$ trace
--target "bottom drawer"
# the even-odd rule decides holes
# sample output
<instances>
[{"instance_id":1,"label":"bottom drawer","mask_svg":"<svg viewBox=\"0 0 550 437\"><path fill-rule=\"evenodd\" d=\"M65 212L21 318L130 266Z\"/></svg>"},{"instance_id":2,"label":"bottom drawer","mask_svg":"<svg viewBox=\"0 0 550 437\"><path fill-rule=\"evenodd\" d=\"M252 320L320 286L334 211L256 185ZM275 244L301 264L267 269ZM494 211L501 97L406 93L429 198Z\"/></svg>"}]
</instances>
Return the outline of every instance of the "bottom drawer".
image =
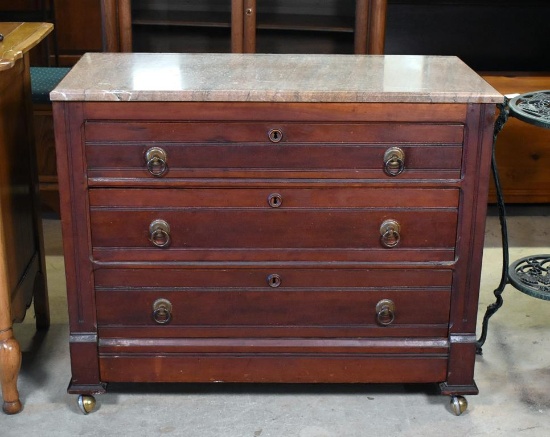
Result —
<instances>
[{"instance_id":1,"label":"bottom drawer","mask_svg":"<svg viewBox=\"0 0 550 437\"><path fill-rule=\"evenodd\" d=\"M103 382L233 382L322 383L418 383L441 382L446 380L448 354L443 339L439 347L432 345L432 353L416 354L409 350L409 354L365 353L332 353L325 347L325 353L308 354L304 353L286 354L253 353L217 354L178 353L166 354L136 354L102 353L100 347L100 377Z\"/></svg>"}]
</instances>

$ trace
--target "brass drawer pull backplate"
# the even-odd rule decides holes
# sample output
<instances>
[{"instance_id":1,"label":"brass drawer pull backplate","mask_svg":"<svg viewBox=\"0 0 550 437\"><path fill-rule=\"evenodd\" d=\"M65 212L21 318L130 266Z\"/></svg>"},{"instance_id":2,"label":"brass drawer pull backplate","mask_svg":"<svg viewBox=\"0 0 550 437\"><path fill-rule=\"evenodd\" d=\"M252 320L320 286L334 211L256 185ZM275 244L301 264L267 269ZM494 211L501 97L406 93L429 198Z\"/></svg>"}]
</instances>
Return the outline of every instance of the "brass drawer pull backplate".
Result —
<instances>
[{"instance_id":1,"label":"brass drawer pull backplate","mask_svg":"<svg viewBox=\"0 0 550 437\"><path fill-rule=\"evenodd\" d=\"M156 300L153 304L153 309L152 316L154 321L159 324L165 324L169 323L172 317L171 312L172 314L172 305L170 301L163 298L161 298Z\"/></svg>"},{"instance_id":2,"label":"brass drawer pull backplate","mask_svg":"<svg viewBox=\"0 0 550 437\"><path fill-rule=\"evenodd\" d=\"M400 243L401 237L400 233L401 229L400 224L396 220L390 219L383 221L380 227L381 243L384 247L391 248L395 247Z\"/></svg>"},{"instance_id":3,"label":"brass drawer pull backplate","mask_svg":"<svg viewBox=\"0 0 550 437\"><path fill-rule=\"evenodd\" d=\"M395 317L395 305L393 301L389 299L383 299L378 302L376 306L376 319L379 324L383 326L390 325L394 321Z\"/></svg>"},{"instance_id":4,"label":"brass drawer pull backplate","mask_svg":"<svg viewBox=\"0 0 550 437\"><path fill-rule=\"evenodd\" d=\"M157 247L161 248L169 246L171 240L170 235L170 227L168 223L164 220L160 219L156 219L149 225L149 229L150 239L151 243Z\"/></svg>"},{"instance_id":5,"label":"brass drawer pull backplate","mask_svg":"<svg viewBox=\"0 0 550 437\"><path fill-rule=\"evenodd\" d=\"M405 167L405 153L401 148L397 147L390 147L384 154L384 170L387 175L392 176L396 176L400 174L404 171Z\"/></svg>"},{"instance_id":6,"label":"brass drawer pull backplate","mask_svg":"<svg viewBox=\"0 0 550 437\"><path fill-rule=\"evenodd\" d=\"M145 159L147 168L150 174L156 177L161 177L165 175L168 170L167 159L167 154L162 148L158 147L152 147L147 150L145 155Z\"/></svg>"}]
</instances>

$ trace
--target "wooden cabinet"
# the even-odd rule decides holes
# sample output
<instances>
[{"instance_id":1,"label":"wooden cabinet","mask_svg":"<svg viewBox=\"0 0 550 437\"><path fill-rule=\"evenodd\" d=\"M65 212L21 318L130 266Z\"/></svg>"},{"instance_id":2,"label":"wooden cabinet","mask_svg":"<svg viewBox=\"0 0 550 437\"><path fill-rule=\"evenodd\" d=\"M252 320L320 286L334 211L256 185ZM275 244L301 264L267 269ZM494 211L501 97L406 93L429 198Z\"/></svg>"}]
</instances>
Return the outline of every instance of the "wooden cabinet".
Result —
<instances>
[{"instance_id":1,"label":"wooden cabinet","mask_svg":"<svg viewBox=\"0 0 550 437\"><path fill-rule=\"evenodd\" d=\"M100 9L98 0L79 0L76 2L72 0L55 0L55 19L58 60L57 64L61 66L73 66L83 54L87 52L97 52L102 50L102 36L101 32L102 26Z\"/></svg>"},{"instance_id":2,"label":"wooden cabinet","mask_svg":"<svg viewBox=\"0 0 550 437\"><path fill-rule=\"evenodd\" d=\"M475 331L495 104L502 97L456 58L195 54L106 54L87 55L53 94L70 319L72 376L69 392L87 395L103 392L109 382L439 382L443 393L455 396L478 392L474 382Z\"/></svg>"},{"instance_id":3,"label":"wooden cabinet","mask_svg":"<svg viewBox=\"0 0 550 437\"><path fill-rule=\"evenodd\" d=\"M298 3L286 0L268 2L252 0L212 1L198 3L191 2L167 3L151 0L101 0L104 24L105 49L109 51L164 52L221 52L252 53L257 51L264 53L383 53L386 5L387 0L348 0L336 3L329 3L317 0L306 0Z\"/></svg>"},{"instance_id":4,"label":"wooden cabinet","mask_svg":"<svg viewBox=\"0 0 550 437\"><path fill-rule=\"evenodd\" d=\"M27 309L34 300L37 328L46 328L50 325L41 219L39 207L35 149L32 124L30 77L29 70L29 52L53 30L51 24L41 23L0 23L0 33L2 37L0 44L0 154L2 158L0 162L0 382L2 390L4 412L11 414L19 412L21 408L17 387L17 379L22 357L17 340L13 336L12 323L23 321Z\"/></svg>"}]
</instances>

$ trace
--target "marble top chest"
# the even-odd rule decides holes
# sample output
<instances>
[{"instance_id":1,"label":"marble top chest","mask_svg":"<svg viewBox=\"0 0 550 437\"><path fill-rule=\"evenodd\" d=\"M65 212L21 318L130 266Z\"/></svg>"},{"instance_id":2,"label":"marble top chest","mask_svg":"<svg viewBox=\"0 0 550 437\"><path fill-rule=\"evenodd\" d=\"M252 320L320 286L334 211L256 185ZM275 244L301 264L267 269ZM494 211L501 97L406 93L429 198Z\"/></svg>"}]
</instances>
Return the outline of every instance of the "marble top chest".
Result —
<instances>
[{"instance_id":1,"label":"marble top chest","mask_svg":"<svg viewBox=\"0 0 550 437\"><path fill-rule=\"evenodd\" d=\"M192 54L87 54L51 94L54 110L70 320L72 376L69 392L87 395L103 392L108 382L392 382L439 383L443 393L455 396L478 392L474 382L475 333L495 104L502 97L458 59L452 57Z\"/></svg>"}]
</instances>

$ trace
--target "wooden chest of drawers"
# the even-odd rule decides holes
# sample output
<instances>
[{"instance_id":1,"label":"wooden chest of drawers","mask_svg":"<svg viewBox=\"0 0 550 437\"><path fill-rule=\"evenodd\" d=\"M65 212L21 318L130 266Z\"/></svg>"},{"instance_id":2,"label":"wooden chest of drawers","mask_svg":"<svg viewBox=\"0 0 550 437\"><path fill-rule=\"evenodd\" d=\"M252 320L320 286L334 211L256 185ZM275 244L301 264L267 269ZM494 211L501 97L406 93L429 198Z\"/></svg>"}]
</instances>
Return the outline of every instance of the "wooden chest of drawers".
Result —
<instances>
[{"instance_id":1,"label":"wooden chest of drawers","mask_svg":"<svg viewBox=\"0 0 550 437\"><path fill-rule=\"evenodd\" d=\"M478 392L474 382L475 331L495 102L501 101L498 94L456 58L323 56L87 54L53 93L70 319L72 376L69 392L88 395L103 392L108 382L439 382L444 394L458 395Z\"/></svg>"}]
</instances>

